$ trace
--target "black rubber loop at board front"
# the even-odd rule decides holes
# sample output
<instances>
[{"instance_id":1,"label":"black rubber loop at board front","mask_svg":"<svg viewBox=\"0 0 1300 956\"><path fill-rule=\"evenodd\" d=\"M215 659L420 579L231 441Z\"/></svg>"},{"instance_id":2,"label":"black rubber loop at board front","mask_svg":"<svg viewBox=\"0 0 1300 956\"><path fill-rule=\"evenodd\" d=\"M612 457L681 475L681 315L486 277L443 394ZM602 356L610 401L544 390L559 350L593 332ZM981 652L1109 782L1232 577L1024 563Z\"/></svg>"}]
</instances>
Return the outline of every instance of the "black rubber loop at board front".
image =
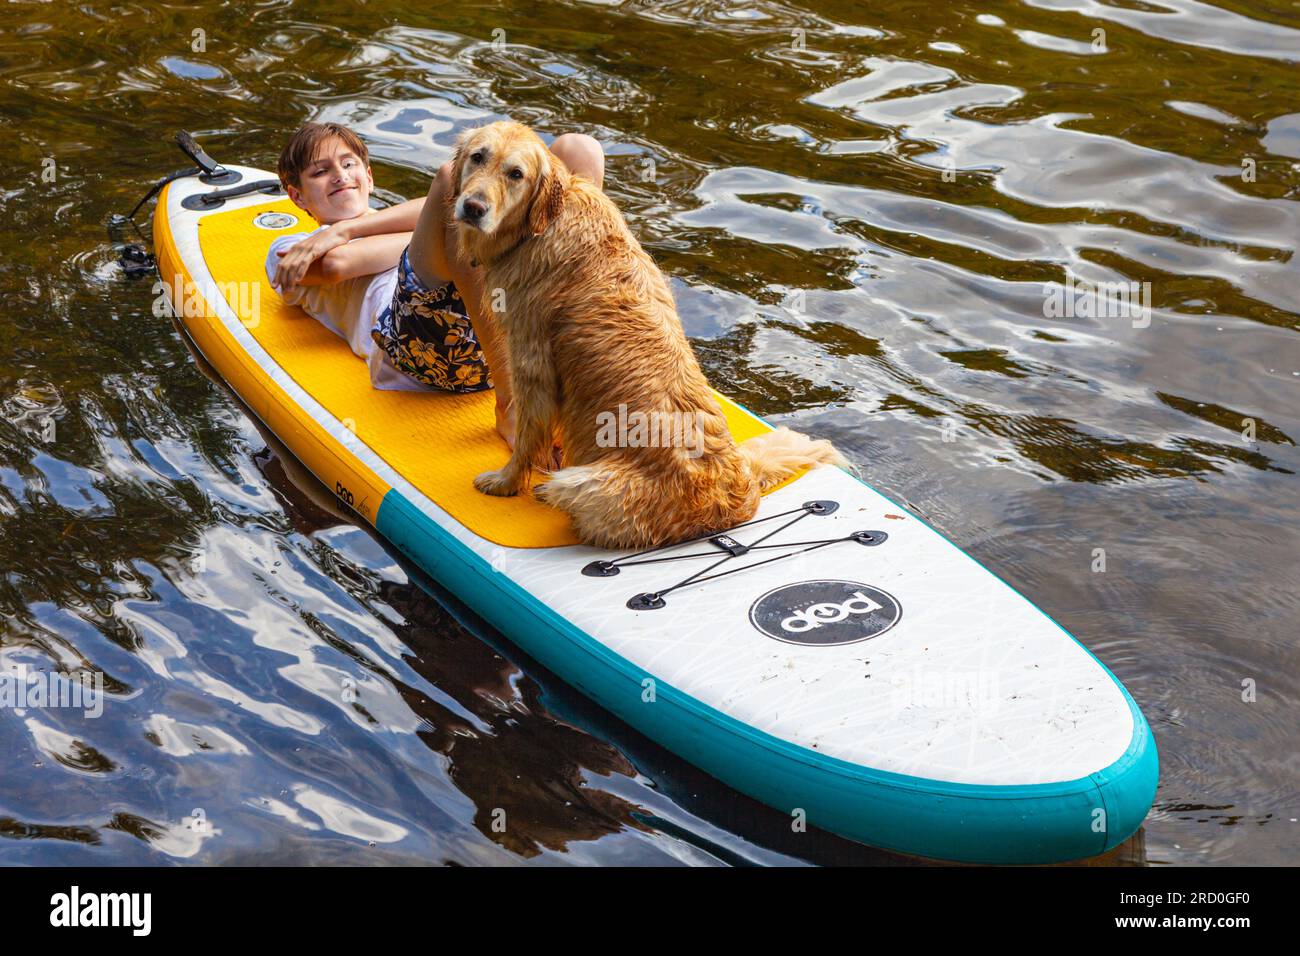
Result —
<instances>
[{"instance_id":1,"label":"black rubber loop at board front","mask_svg":"<svg viewBox=\"0 0 1300 956\"><path fill-rule=\"evenodd\" d=\"M209 174L207 173L201 174L198 178L206 184L219 186L232 185L239 182L243 179L243 175L236 170L222 169L218 172Z\"/></svg>"}]
</instances>

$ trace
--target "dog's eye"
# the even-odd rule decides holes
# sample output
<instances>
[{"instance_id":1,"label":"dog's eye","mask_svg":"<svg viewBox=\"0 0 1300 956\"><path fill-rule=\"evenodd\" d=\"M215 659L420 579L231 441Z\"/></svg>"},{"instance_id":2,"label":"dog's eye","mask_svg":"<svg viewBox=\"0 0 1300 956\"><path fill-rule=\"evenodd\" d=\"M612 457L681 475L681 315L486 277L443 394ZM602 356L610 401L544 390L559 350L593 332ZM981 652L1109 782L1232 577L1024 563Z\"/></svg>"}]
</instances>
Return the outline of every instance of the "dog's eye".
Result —
<instances>
[{"instance_id":1,"label":"dog's eye","mask_svg":"<svg viewBox=\"0 0 1300 956\"><path fill-rule=\"evenodd\" d=\"M471 154L471 161L475 163L479 163L483 161L483 156L482 151L476 151Z\"/></svg>"},{"instance_id":2,"label":"dog's eye","mask_svg":"<svg viewBox=\"0 0 1300 956\"><path fill-rule=\"evenodd\" d=\"M516 168L511 170L508 175L510 179L519 180L524 178L524 172L520 169Z\"/></svg>"}]
</instances>

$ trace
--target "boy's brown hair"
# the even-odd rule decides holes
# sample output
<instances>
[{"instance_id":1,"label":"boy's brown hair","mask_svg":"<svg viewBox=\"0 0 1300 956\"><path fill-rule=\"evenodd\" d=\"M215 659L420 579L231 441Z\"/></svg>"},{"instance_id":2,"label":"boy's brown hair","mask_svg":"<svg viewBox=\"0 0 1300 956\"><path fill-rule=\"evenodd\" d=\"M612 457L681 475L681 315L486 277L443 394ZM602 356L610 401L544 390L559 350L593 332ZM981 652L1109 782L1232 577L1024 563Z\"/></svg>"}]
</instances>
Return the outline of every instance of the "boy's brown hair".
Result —
<instances>
[{"instance_id":1,"label":"boy's brown hair","mask_svg":"<svg viewBox=\"0 0 1300 956\"><path fill-rule=\"evenodd\" d=\"M322 123L310 122L298 129L287 142L279 158L277 171L282 185L300 188L301 173L312 161L321 143L331 137L339 137L364 165L369 166L368 150L361 138L349 128L337 123Z\"/></svg>"}]
</instances>

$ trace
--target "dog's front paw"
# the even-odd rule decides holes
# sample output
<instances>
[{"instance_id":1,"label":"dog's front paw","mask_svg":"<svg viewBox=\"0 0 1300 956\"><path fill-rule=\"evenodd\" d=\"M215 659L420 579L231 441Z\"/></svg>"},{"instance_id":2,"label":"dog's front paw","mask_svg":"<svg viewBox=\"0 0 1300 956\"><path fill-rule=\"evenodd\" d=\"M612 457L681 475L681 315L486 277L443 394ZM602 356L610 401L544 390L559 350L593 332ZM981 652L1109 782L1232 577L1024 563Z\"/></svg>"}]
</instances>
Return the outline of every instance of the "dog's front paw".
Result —
<instances>
[{"instance_id":1,"label":"dog's front paw","mask_svg":"<svg viewBox=\"0 0 1300 956\"><path fill-rule=\"evenodd\" d=\"M479 492L495 496L515 496L518 492L518 488L504 469L502 470L485 472L476 477L473 482L474 486Z\"/></svg>"}]
</instances>

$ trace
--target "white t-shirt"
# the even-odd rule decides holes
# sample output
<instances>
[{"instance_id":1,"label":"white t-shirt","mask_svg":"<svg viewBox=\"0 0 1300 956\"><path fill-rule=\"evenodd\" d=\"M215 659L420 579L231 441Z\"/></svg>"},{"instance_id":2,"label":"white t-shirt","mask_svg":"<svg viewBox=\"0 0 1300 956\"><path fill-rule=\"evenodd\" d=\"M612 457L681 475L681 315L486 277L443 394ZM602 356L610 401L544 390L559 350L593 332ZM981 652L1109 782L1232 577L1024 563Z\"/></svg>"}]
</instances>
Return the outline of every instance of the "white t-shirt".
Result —
<instances>
[{"instance_id":1,"label":"white t-shirt","mask_svg":"<svg viewBox=\"0 0 1300 956\"><path fill-rule=\"evenodd\" d=\"M428 386L403 373L392 364L384 350L376 345L371 334L383 309L390 305L397 283L397 266L377 274L351 278L334 283L292 287L279 293L288 305L297 305L347 342L354 353L367 361L373 387L388 390L430 390ZM272 241L265 264L268 279L273 285L280 258L278 253L320 230L323 226L311 233L282 236Z\"/></svg>"}]
</instances>

